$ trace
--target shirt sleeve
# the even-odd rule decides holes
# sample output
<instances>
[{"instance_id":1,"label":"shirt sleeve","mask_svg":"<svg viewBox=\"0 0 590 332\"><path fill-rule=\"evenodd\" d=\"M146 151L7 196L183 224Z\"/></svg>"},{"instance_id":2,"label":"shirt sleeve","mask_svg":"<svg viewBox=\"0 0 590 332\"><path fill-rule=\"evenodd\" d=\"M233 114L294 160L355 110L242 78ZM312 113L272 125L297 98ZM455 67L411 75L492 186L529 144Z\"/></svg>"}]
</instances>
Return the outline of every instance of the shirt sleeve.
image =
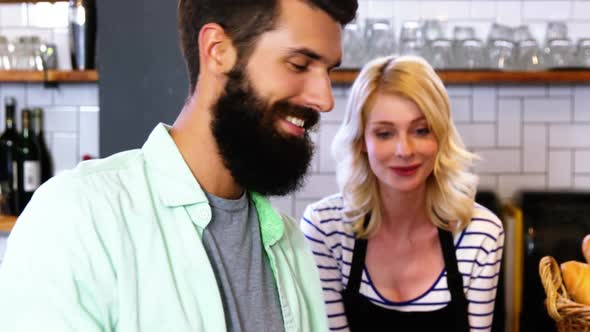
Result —
<instances>
[{"instance_id":1,"label":"shirt sleeve","mask_svg":"<svg viewBox=\"0 0 590 332\"><path fill-rule=\"evenodd\" d=\"M487 221L488 230L479 233L483 236L483 240L477 253L470 278L471 278L467 292L469 320L472 332L491 331L494 311L496 294L500 275L500 271L504 242L504 232L501 222L496 218L497 222Z\"/></svg>"},{"instance_id":2,"label":"shirt sleeve","mask_svg":"<svg viewBox=\"0 0 590 332\"><path fill-rule=\"evenodd\" d=\"M330 331L348 331L348 325L345 313L341 292L343 288L342 281L342 254L341 245L337 239L339 232L332 228L338 223L334 219L326 216L322 216L313 206L308 206L300 222L300 227L312 250L317 267L319 271L323 294L327 312Z\"/></svg>"},{"instance_id":3,"label":"shirt sleeve","mask_svg":"<svg viewBox=\"0 0 590 332\"><path fill-rule=\"evenodd\" d=\"M0 270L0 331L22 332L29 331L82 331L89 332L110 331L109 316L105 300L101 293L99 285L102 277L110 271L98 268L102 262L98 253L102 250L83 208L79 186L58 176L40 187L18 220L8 239L5 258Z\"/></svg>"}]
</instances>

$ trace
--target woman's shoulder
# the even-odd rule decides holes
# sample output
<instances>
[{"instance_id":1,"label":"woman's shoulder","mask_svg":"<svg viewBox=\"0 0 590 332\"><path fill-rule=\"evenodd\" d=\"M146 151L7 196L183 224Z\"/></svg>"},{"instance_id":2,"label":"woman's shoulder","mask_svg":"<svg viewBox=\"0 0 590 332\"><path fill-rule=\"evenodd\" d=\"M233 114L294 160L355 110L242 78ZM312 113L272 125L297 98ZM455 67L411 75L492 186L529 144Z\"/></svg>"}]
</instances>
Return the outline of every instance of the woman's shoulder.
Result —
<instances>
[{"instance_id":1,"label":"woman's shoulder","mask_svg":"<svg viewBox=\"0 0 590 332\"><path fill-rule=\"evenodd\" d=\"M303 215L302 224L308 224L325 235L328 236L345 236L352 232L350 225L343 213L344 209L344 201L341 194L335 194L324 198L307 206Z\"/></svg>"},{"instance_id":2,"label":"woman's shoulder","mask_svg":"<svg viewBox=\"0 0 590 332\"><path fill-rule=\"evenodd\" d=\"M468 239L472 241L478 238L480 239L475 242L485 241L487 239L492 240L496 243L501 243L504 236L504 228L501 220L495 213L483 206L475 202L473 215L471 221L463 232L464 241Z\"/></svg>"}]
</instances>

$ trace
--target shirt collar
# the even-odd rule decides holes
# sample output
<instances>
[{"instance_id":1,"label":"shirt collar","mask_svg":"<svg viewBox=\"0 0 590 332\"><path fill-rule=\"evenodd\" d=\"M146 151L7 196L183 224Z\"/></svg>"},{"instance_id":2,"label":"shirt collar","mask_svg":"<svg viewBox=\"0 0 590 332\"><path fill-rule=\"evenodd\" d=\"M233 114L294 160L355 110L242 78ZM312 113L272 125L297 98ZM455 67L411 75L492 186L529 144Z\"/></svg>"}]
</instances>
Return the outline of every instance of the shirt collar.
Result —
<instances>
[{"instance_id":1,"label":"shirt collar","mask_svg":"<svg viewBox=\"0 0 590 332\"><path fill-rule=\"evenodd\" d=\"M170 126L160 123L155 127L142 147L151 179L164 204L169 207L192 205L200 203L208 203L207 197L185 161L169 133ZM251 191L250 195L256 209L259 220L263 244L268 247L274 244L284 235L284 226L282 218L274 209L268 199L260 194Z\"/></svg>"},{"instance_id":2,"label":"shirt collar","mask_svg":"<svg viewBox=\"0 0 590 332\"><path fill-rule=\"evenodd\" d=\"M201 187L183 158L175 143L169 133L170 126L160 123L152 131L142 148L149 171L150 176L160 197L165 205L170 207L197 204L208 201Z\"/></svg>"}]
</instances>

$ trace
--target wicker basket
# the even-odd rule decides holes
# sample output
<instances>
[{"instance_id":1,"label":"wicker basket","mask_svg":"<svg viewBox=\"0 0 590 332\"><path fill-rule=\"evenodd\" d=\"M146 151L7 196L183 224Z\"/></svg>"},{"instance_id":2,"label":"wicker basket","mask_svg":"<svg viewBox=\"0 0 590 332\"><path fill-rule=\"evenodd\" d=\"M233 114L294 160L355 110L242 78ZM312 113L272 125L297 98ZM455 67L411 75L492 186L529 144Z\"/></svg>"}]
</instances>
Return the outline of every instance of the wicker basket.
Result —
<instances>
[{"instance_id":1,"label":"wicker basket","mask_svg":"<svg viewBox=\"0 0 590 332\"><path fill-rule=\"evenodd\" d=\"M558 332L590 332L590 306L580 304L571 300L563 284L560 267L552 256L545 256L540 260L539 267L539 274L547 297L545 303L548 313L557 323Z\"/></svg>"}]
</instances>

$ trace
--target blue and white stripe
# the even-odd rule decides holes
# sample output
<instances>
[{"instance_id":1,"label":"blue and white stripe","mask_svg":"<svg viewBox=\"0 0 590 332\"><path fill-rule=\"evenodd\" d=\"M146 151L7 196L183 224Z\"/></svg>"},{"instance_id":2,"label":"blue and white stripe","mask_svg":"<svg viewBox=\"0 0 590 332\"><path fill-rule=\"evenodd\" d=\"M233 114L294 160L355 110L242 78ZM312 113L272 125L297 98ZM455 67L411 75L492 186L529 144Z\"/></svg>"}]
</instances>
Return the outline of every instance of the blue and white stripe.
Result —
<instances>
[{"instance_id":1,"label":"blue and white stripe","mask_svg":"<svg viewBox=\"0 0 590 332\"><path fill-rule=\"evenodd\" d=\"M330 327L330 331L349 331L341 295L341 291L347 284L351 266L352 256L355 241L350 222L342 215L343 203L341 195L334 195L308 206L301 221L300 226L312 249L320 274ZM501 221L491 211L477 204L472 221L465 230L455 236L454 240L460 273L462 274L465 292L468 301L469 321L472 331L491 331L494 305L504 241L504 232ZM389 309L403 311L430 311L437 310L447 305L451 298L447 283L446 270L442 271L440 275L429 290L415 299L402 302L389 301L380 294L371 282L370 276L364 269L360 292L375 304Z\"/></svg>"}]
</instances>

